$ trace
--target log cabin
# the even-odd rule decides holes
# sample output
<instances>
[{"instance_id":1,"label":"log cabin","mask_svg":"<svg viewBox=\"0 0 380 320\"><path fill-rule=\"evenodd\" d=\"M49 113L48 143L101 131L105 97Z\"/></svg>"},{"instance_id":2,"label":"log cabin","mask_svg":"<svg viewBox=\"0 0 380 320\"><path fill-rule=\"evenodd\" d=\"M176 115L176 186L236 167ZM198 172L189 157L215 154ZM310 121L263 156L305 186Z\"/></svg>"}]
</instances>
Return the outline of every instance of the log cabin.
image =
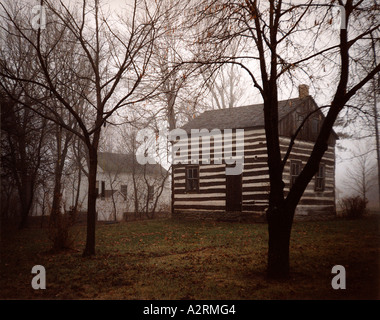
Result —
<instances>
[{"instance_id":1,"label":"log cabin","mask_svg":"<svg viewBox=\"0 0 380 320\"><path fill-rule=\"evenodd\" d=\"M185 131L188 139L184 142L177 139L176 150L173 154L172 189L172 213L174 217L195 219L264 221L266 209L268 205L269 185L269 174L267 160L266 139L264 126L263 103L227 109L206 111L180 128ZM306 163L316 140L324 115L308 92L308 85L299 85L299 97L287 100L280 101L278 106L279 118L280 148L283 158L287 150L292 136L300 125L304 122L284 168L283 179L285 186L285 195ZM295 219L320 219L336 215L335 198L335 144L338 137L334 131L330 136L328 149L320 162L319 170L306 189L296 210ZM242 158L241 170L232 174L227 174L228 168L234 166L232 158L236 160L235 167L238 167L239 151ZM204 137L192 133L203 132L209 132L210 140L205 142ZM182 144L190 151L186 154L178 152ZM232 146L233 156L224 154ZM226 131L229 135L227 140Z\"/></svg>"}]
</instances>

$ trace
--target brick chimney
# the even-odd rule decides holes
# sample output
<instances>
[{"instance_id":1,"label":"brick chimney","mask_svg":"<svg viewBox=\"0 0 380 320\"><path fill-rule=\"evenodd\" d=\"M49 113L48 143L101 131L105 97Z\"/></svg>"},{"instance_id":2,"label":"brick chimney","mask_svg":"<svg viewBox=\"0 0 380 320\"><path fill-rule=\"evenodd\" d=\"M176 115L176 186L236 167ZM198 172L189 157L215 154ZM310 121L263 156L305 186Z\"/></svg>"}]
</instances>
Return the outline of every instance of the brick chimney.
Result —
<instances>
[{"instance_id":1,"label":"brick chimney","mask_svg":"<svg viewBox=\"0 0 380 320\"><path fill-rule=\"evenodd\" d=\"M309 96L309 86L304 84L300 84L302 85L299 85L299 98L303 98Z\"/></svg>"}]
</instances>

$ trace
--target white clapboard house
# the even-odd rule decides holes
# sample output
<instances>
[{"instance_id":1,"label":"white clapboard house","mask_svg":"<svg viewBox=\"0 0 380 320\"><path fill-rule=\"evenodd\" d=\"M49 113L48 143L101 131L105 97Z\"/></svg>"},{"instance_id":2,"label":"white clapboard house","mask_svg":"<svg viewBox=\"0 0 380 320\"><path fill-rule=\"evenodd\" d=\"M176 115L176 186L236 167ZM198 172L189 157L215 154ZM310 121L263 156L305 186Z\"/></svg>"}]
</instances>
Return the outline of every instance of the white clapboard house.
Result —
<instances>
[{"instance_id":1,"label":"white clapboard house","mask_svg":"<svg viewBox=\"0 0 380 320\"><path fill-rule=\"evenodd\" d=\"M98 196L96 205L97 211L97 219L100 221L120 221L126 218L128 212L132 217L138 205L138 214L143 216L146 211L154 210L158 212L165 210L170 212L170 182L168 178L168 171L159 164L150 164L140 165L133 154L122 154L107 152L98 152L97 186ZM88 190L88 181L86 177L83 177L80 186L79 197L80 211L85 212L86 210ZM75 190L68 184L65 189L65 203L68 207L73 205L75 200L77 190Z\"/></svg>"},{"instance_id":2,"label":"white clapboard house","mask_svg":"<svg viewBox=\"0 0 380 320\"><path fill-rule=\"evenodd\" d=\"M268 205L269 179L263 109L263 104L261 104L218 110L206 111L183 126L189 138L189 152L185 154L180 152L181 140L177 139L173 171L172 200L172 212L174 216L204 219L236 219L251 218L260 220L265 217L265 211ZM305 191L296 211L296 217L331 215L335 214L335 144L337 136L334 132L330 138L328 148L320 164L318 172ZM283 157L287 149L291 137L307 115L319 107L309 94L307 85L300 85L299 90L299 97L279 102L278 108L281 151ZM324 117L323 112L317 111L309 117L298 136L284 170L285 193L287 192L309 157ZM243 150L243 166L240 174L226 174L226 167L235 167L230 155L225 152L232 145L232 156L238 155ZM207 140L191 135L192 129L212 132L209 146ZM226 139L226 135L229 131L233 132ZM186 157L188 164L182 163ZM195 160L198 153L199 161Z\"/></svg>"}]
</instances>

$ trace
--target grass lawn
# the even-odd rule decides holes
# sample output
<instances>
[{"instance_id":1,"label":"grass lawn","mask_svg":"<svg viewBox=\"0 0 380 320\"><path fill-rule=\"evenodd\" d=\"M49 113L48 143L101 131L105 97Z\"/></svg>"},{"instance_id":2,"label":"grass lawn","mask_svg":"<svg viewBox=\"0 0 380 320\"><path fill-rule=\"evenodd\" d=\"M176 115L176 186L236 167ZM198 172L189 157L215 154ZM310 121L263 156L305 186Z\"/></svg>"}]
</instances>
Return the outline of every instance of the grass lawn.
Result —
<instances>
[{"instance_id":1,"label":"grass lawn","mask_svg":"<svg viewBox=\"0 0 380 320\"><path fill-rule=\"evenodd\" d=\"M49 253L50 243L47 237L47 230L35 226L21 231L9 228L2 231L1 256L0 299L7 299L205 299L379 299L380 249L379 216L375 215L358 220L339 220L315 222L295 222L292 230L291 251L291 278L287 281L269 281L265 276L267 248L267 224L214 222L183 222L169 219L111 224L98 224L97 229L97 255L90 258L81 258L85 238L85 226L75 226L72 231L75 241L72 250L54 254ZM343 265L346 270L346 290L334 290L331 286L332 275L331 270L334 265ZM37 264L46 267L46 290L32 290L32 267Z\"/></svg>"}]
</instances>

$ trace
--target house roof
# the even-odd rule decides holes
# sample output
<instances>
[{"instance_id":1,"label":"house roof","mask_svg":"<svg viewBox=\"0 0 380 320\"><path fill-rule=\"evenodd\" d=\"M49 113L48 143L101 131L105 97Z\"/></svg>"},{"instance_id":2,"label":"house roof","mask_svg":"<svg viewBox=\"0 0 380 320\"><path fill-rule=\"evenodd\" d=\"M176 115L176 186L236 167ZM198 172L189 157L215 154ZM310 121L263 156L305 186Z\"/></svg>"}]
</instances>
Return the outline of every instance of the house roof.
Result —
<instances>
[{"instance_id":1,"label":"house roof","mask_svg":"<svg viewBox=\"0 0 380 320\"><path fill-rule=\"evenodd\" d=\"M124 173L133 173L133 166L135 166L135 173L140 173L141 175L144 171L144 165L139 164L136 159L136 156L132 154L125 154L106 152L98 152L98 166L102 168L105 172ZM147 163L145 168L147 174L164 174L168 171L159 164L151 164Z\"/></svg>"},{"instance_id":2,"label":"house roof","mask_svg":"<svg viewBox=\"0 0 380 320\"><path fill-rule=\"evenodd\" d=\"M264 114L263 110L264 104L254 104L245 106L226 109L222 109L206 111L186 124L181 128L188 132L192 129L212 129L217 128L221 130L226 129L257 127L264 127ZM303 98L297 98L280 101L278 103L278 108L279 120L283 119L288 114L311 99L313 102L312 96L307 96Z\"/></svg>"}]
</instances>

